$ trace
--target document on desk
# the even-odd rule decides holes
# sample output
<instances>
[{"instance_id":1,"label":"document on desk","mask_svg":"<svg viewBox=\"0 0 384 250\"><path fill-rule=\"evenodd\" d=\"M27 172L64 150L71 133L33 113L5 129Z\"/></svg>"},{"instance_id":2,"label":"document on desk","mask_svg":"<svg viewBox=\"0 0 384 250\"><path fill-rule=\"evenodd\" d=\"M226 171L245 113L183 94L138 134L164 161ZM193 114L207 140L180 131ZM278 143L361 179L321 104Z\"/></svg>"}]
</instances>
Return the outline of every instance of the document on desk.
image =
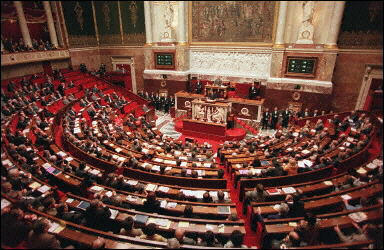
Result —
<instances>
[{"instance_id":1,"label":"document on desk","mask_svg":"<svg viewBox=\"0 0 384 250\"><path fill-rule=\"evenodd\" d=\"M167 208L175 208L177 205L177 203L175 202L168 202L167 204Z\"/></svg>"},{"instance_id":2,"label":"document on desk","mask_svg":"<svg viewBox=\"0 0 384 250\"><path fill-rule=\"evenodd\" d=\"M181 162L180 166L182 167L186 167L187 166L187 162Z\"/></svg>"},{"instance_id":3,"label":"document on desk","mask_svg":"<svg viewBox=\"0 0 384 250\"><path fill-rule=\"evenodd\" d=\"M167 201L166 200L162 200L160 204L161 209L162 208L166 208L167 205Z\"/></svg>"},{"instance_id":4,"label":"document on desk","mask_svg":"<svg viewBox=\"0 0 384 250\"><path fill-rule=\"evenodd\" d=\"M296 192L295 188L291 187L284 187L281 189L285 192L284 193L288 194L295 193Z\"/></svg>"},{"instance_id":5,"label":"document on desk","mask_svg":"<svg viewBox=\"0 0 384 250\"><path fill-rule=\"evenodd\" d=\"M221 214L230 214L230 206L220 206L216 207L218 208L218 213Z\"/></svg>"},{"instance_id":6,"label":"document on desk","mask_svg":"<svg viewBox=\"0 0 384 250\"><path fill-rule=\"evenodd\" d=\"M146 191L149 191L154 192L156 190L157 186L156 184L147 184L146 189Z\"/></svg>"},{"instance_id":7,"label":"document on desk","mask_svg":"<svg viewBox=\"0 0 384 250\"><path fill-rule=\"evenodd\" d=\"M364 174L368 172L363 168L361 166L356 172L360 174Z\"/></svg>"},{"instance_id":8,"label":"document on desk","mask_svg":"<svg viewBox=\"0 0 384 250\"><path fill-rule=\"evenodd\" d=\"M367 217L366 213L362 212L354 212L356 213L352 213L348 215L349 217L357 223L359 223L366 220L367 218Z\"/></svg>"},{"instance_id":9,"label":"document on desk","mask_svg":"<svg viewBox=\"0 0 384 250\"><path fill-rule=\"evenodd\" d=\"M344 200L350 200L352 197L350 195L346 194L339 196Z\"/></svg>"},{"instance_id":10,"label":"document on desk","mask_svg":"<svg viewBox=\"0 0 384 250\"><path fill-rule=\"evenodd\" d=\"M159 188L158 186L158 191L166 193L169 191L169 187L161 186Z\"/></svg>"},{"instance_id":11,"label":"document on desk","mask_svg":"<svg viewBox=\"0 0 384 250\"><path fill-rule=\"evenodd\" d=\"M110 217L111 219L115 219L117 216L119 212L118 210L113 209L109 208L109 209L111 212L111 216Z\"/></svg>"},{"instance_id":12,"label":"document on desk","mask_svg":"<svg viewBox=\"0 0 384 250\"><path fill-rule=\"evenodd\" d=\"M187 221L179 221L178 226L179 227L189 227L189 222Z\"/></svg>"}]
</instances>

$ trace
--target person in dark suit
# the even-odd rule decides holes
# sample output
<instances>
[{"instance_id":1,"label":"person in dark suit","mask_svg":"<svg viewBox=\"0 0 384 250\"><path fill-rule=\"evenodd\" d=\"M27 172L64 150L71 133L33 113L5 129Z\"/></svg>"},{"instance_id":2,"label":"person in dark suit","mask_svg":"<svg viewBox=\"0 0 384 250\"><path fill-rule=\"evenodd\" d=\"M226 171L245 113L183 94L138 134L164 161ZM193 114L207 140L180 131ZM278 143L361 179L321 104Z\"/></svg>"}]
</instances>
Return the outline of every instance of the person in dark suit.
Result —
<instances>
[{"instance_id":1,"label":"person in dark suit","mask_svg":"<svg viewBox=\"0 0 384 250\"><path fill-rule=\"evenodd\" d=\"M201 82L200 81L199 79L196 86L196 92L197 94L201 94L203 89L203 86Z\"/></svg>"},{"instance_id":2,"label":"person in dark suit","mask_svg":"<svg viewBox=\"0 0 384 250\"><path fill-rule=\"evenodd\" d=\"M262 129L267 129L269 125L269 122L271 117L271 113L270 113L268 108L267 107L264 113L263 112L262 123Z\"/></svg>"},{"instance_id":3,"label":"person in dark suit","mask_svg":"<svg viewBox=\"0 0 384 250\"><path fill-rule=\"evenodd\" d=\"M278 123L279 113L277 107L275 107L274 110L271 115L271 129L276 129L277 121Z\"/></svg>"},{"instance_id":4,"label":"person in dark suit","mask_svg":"<svg viewBox=\"0 0 384 250\"><path fill-rule=\"evenodd\" d=\"M287 128L288 126L289 121L291 116L291 113L287 107L285 111L283 111L282 116L282 126L283 128Z\"/></svg>"},{"instance_id":5,"label":"person in dark suit","mask_svg":"<svg viewBox=\"0 0 384 250\"><path fill-rule=\"evenodd\" d=\"M111 215L111 212L108 207L105 206L101 201L97 200L92 200L89 207L86 210L84 214L86 221L87 226L92 227L92 228L104 231L109 231L110 228L108 227L109 223L109 219Z\"/></svg>"},{"instance_id":6,"label":"person in dark suit","mask_svg":"<svg viewBox=\"0 0 384 250\"><path fill-rule=\"evenodd\" d=\"M154 212L159 210L160 206L160 200L159 202L156 198L156 194L153 192L149 192L147 196L147 200L144 202L143 206L143 210L144 210L148 212Z\"/></svg>"},{"instance_id":7,"label":"person in dark suit","mask_svg":"<svg viewBox=\"0 0 384 250\"><path fill-rule=\"evenodd\" d=\"M48 233L49 225L49 223L47 219L43 218L35 221L33 225L33 229L28 235L27 243L28 247L28 248L35 249L59 249L61 248L60 243L56 238L54 235Z\"/></svg>"},{"instance_id":8,"label":"person in dark suit","mask_svg":"<svg viewBox=\"0 0 384 250\"><path fill-rule=\"evenodd\" d=\"M259 82L254 82L253 84L252 82L252 86L249 89L249 99L252 99L253 100L260 96L260 84ZM256 87L255 84L255 83L256 83Z\"/></svg>"},{"instance_id":9,"label":"person in dark suit","mask_svg":"<svg viewBox=\"0 0 384 250\"><path fill-rule=\"evenodd\" d=\"M302 217L305 215L304 202L300 200L300 195L295 193L296 194L291 195L287 195L286 200L288 204L289 208L289 217L294 218L298 217Z\"/></svg>"}]
</instances>

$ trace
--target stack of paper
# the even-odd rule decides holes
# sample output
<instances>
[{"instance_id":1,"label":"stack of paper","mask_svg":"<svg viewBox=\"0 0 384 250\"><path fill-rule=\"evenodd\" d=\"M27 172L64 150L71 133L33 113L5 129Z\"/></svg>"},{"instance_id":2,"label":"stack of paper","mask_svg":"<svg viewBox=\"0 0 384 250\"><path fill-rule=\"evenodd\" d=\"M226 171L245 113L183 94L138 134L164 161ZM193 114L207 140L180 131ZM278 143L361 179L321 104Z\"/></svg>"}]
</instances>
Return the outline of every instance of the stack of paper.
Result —
<instances>
[{"instance_id":1,"label":"stack of paper","mask_svg":"<svg viewBox=\"0 0 384 250\"><path fill-rule=\"evenodd\" d=\"M374 169L377 168L377 165L373 164L374 163L369 163L368 165L367 163L367 167L370 169Z\"/></svg>"},{"instance_id":2,"label":"stack of paper","mask_svg":"<svg viewBox=\"0 0 384 250\"><path fill-rule=\"evenodd\" d=\"M113 193L111 192L113 191L108 191L104 194L108 197L111 197Z\"/></svg>"},{"instance_id":3,"label":"stack of paper","mask_svg":"<svg viewBox=\"0 0 384 250\"><path fill-rule=\"evenodd\" d=\"M156 158L152 161L159 162L160 163L164 161L164 160L160 158Z\"/></svg>"},{"instance_id":4,"label":"stack of paper","mask_svg":"<svg viewBox=\"0 0 384 250\"><path fill-rule=\"evenodd\" d=\"M30 184L29 187L29 188L34 189L41 187L41 184L37 182L34 182Z\"/></svg>"},{"instance_id":5,"label":"stack of paper","mask_svg":"<svg viewBox=\"0 0 384 250\"><path fill-rule=\"evenodd\" d=\"M334 184L330 181L324 181L323 183L326 185L331 186Z\"/></svg>"},{"instance_id":6,"label":"stack of paper","mask_svg":"<svg viewBox=\"0 0 384 250\"><path fill-rule=\"evenodd\" d=\"M122 149L118 147L119 148L115 148L115 151L118 153L122 151Z\"/></svg>"},{"instance_id":7,"label":"stack of paper","mask_svg":"<svg viewBox=\"0 0 384 250\"><path fill-rule=\"evenodd\" d=\"M211 167L211 163L204 163L204 167L210 168Z\"/></svg>"},{"instance_id":8,"label":"stack of paper","mask_svg":"<svg viewBox=\"0 0 384 250\"><path fill-rule=\"evenodd\" d=\"M9 201L5 199L1 199L1 210L10 205L11 205L11 201L10 203Z\"/></svg>"},{"instance_id":9,"label":"stack of paper","mask_svg":"<svg viewBox=\"0 0 384 250\"><path fill-rule=\"evenodd\" d=\"M160 171L160 166L156 165L155 164L152 168L153 171Z\"/></svg>"},{"instance_id":10,"label":"stack of paper","mask_svg":"<svg viewBox=\"0 0 384 250\"><path fill-rule=\"evenodd\" d=\"M136 180L130 180L126 182L128 183L127 184L134 186L138 184L138 181Z\"/></svg>"},{"instance_id":11,"label":"stack of paper","mask_svg":"<svg viewBox=\"0 0 384 250\"><path fill-rule=\"evenodd\" d=\"M162 200L160 204L160 207L165 208L166 208L167 202L167 200Z\"/></svg>"},{"instance_id":12,"label":"stack of paper","mask_svg":"<svg viewBox=\"0 0 384 250\"><path fill-rule=\"evenodd\" d=\"M49 189L50 191L50 187L45 185L44 185L37 189L39 192L44 193L48 191Z\"/></svg>"},{"instance_id":13,"label":"stack of paper","mask_svg":"<svg viewBox=\"0 0 384 250\"><path fill-rule=\"evenodd\" d=\"M96 169L93 169L89 172L94 175L98 175L100 172L100 171Z\"/></svg>"},{"instance_id":14,"label":"stack of paper","mask_svg":"<svg viewBox=\"0 0 384 250\"><path fill-rule=\"evenodd\" d=\"M180 166L182 167L186 167L187 166L187 162L181 162Z\"/></svg>"},{"instance_id":15,"label":"stack of paper","mask_svg":"<svg viewBox=\"0 0 384 250\"><path fill-rule=\"evenodd\" d=\"M94 192L98 192L104 190L104 188L99 186L94 186L89 189Z\"/></svg>"},{"instance_id":16,"label":"stack of paper","mask_svg":"<svg viewBox=\"0 0 384 250\"><path fill-rule=\"evenodd\" d=\"M248 175L249 170L247 169L240 169L239 172L241 175Z\"/></svg>"}]
</instances>

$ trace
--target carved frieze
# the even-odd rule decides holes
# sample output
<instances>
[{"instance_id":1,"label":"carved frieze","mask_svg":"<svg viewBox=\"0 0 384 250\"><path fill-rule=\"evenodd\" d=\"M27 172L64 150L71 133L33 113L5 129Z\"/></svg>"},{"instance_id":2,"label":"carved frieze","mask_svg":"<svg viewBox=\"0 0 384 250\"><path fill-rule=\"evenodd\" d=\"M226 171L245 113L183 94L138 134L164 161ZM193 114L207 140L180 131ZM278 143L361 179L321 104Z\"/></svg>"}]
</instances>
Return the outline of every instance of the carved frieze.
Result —
<instances>
[{"instance_id":1,"label":"carved frieze","mask_svg":"<svg viewBox=\"0 0 384 250\"><path fill-rule=\"evenodd\" d=\"M270 73L271 57L271 53L257 53L239 52L235 51L231 52L216 52L194 51L190 51L190 72L197 74L204 74L227 75L249 77L261 79L267 79Z\"/></svg>"}]
</instances>

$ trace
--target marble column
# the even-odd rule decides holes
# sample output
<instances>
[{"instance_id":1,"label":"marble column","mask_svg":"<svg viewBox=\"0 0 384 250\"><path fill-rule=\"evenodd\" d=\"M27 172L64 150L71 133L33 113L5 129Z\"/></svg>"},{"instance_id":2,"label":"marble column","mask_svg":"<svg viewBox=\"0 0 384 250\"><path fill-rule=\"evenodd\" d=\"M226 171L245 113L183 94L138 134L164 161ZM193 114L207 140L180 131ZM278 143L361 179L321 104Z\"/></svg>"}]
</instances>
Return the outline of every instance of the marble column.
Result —
<instances>
[{"instance_id":1,"label":"marble column","mask_svg":"<svg viewBox=\"0 0 384 250\"><path fill-rule=\"evenodd\" d=\"M335 1L334 3L334 7L332 15L332 18L325 46L327 48L337 48L337 41L341 25L345 5L345 1Z\"/></svg>"},{"instance_id":2,"label":"marble column","mask_svg":"<svg viewBox=\"0 0 384 250\"><path fill-rule=\"evenodd\" d=\"M283 47L285 42L284 41L284 35L286 19L287 9L288 1L280 1L279 4L279 12L277 28L276 32L275 43L275 47Z\"/></svg>"},{"instance_id":3,"label":"marble column","mask_svg":"<svg viewBox=\"0 0 384 250\"><path fill-rule=\"evenodd\" d=\"M58 41L60 47L64 48L63 32L62 31L59 20L60 20L59 17L57 6L57 1L52 1L51 4L52 10L55 16L56 21L55 23L55 27L57 31Z\"/></svg>"},{"instance_id":4,"label":"marble column","mask_svg":"<svg viewBox=\"0 0 384 250\"><path fill-rule=\"evenodd\" d=\"M146 39L146 45L152 45L153 40L152 33L152 28L151 11L151 2L149 1L144 1L144 7L145 21Z\"/></svg>"},{"instance_id":5,"label":"marble column","mask_svg":"<svg viewBox=\"0 0 384 250\"><path fill-rule=\"evenodd\" d=\"M50 38L52 45L57 48L58 46L58 44L56 32L53 19L50 5L49 1L43 1L43 3L45 11L47 17L47 21Z\"/></svg>"},{"instance_id":6,"label":"marble column","mask_svg":"<svg viewBox=\"0 0 384 250\"><path fill-rule=\"evenodd\" d=\"M186 40L185 23L185 1L179 1L178 4L178 42L180 45L184 45L186 44Z\"/></svg>"},{"instance_id":7,"label":"marble column","mask_svg":"<svg viewBox=\"0 0 384 250\"><path fill-rule=\"evenodd\" d=\"M21 32L23 37L24 43L26 46L33 47L28 28L24 14L22 3L21 1L14 1L14 5L16 9Z\"/></svg>"}]
</instances>

